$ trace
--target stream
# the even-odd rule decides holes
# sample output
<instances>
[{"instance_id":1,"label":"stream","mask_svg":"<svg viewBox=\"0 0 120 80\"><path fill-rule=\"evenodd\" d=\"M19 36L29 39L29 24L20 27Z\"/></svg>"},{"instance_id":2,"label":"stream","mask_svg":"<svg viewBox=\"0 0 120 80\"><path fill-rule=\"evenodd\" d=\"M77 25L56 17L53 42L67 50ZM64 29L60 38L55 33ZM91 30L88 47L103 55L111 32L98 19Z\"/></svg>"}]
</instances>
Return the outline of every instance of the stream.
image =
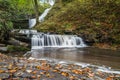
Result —
<instances>
[{"instance_id":1,"label":"stream","mask_svg":"<svg viewBox=\"0 0 120 80\"><path fill-rule=\"evenodd\" d=\"M85 63L89 63L95 65L101 66L105 66L110 68L110 67L114 69L120 69L120 56L118 57L120 51L116 51L101 49L89 47L85 47L87 48L44 48L37 50L32 50L32 57L34 58L41 59L39 58L57 59L67 61L81 62Z\"/></svg>"}]
</instances>

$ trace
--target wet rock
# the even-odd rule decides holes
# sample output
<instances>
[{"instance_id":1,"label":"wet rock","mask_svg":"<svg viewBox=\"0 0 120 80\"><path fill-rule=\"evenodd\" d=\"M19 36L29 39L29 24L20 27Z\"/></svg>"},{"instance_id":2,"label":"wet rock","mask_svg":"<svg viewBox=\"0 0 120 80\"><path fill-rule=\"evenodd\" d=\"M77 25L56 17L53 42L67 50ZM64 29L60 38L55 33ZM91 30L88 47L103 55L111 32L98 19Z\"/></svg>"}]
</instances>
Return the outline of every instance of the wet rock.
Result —
<instances>
[{"instance_id":1,"label":"wet rock","mask_svg":"<svg viewBox=\"0 0 120 80\"><path fill-rule=\"evenodd\" d=\"M16 57L13 58L15 63L18 63L19 61L20 60Z\"/></svg>"},{"instance_id":2,"label":"wet rock","mask_svg":"<svg viewBox=\"0 0 120 80\"><path fill-rule=\"evenodd\" d=\"M17 46L23 46L28 47L28 44L19 40L15 39L16 38L12 38L8 41L10 45L11 44ZM28 38L28 40L29 40L29 39Z\"/></svg>"},{"instance_id":3,"label":"wet rock","mask_svg":"<svg viewBox=\"0 0 120 80\"><path fill-rule=\"evenodd\" d=\"M27 51L29 52L26 52L23 56L27 58L29 58L31 56L32 52L31 51Z\"/></svg>"},{"instance_id":4,"label":"wet rock","mask_svg":"<svg viewBox=\"0 0 120 80\"><path fill-rule=\"evenodd\" d=\"M20 76L23 78L31 78L32 75L33 77L33 75L29 73L25 73L25 72Z\"/></svg>"},{"instance_id":5,"label":"wet rock","mask_svg":"<svg viewBox=\"0 0 120 80\"><path fill-rule=\"evenodd\" d=\"M8 72L8 69L3 67L1 68L0 69L0 73L3 72Z\"/></svg>"},{"instance_id":6,"label":"wet rock","mask_svg":"<svg viewBox=\"0 0 120 80\"><path fill-rule=\"evenodd\" d=\"M0 47L0 51L2 52L6 52L7 51L7 47Z\"/></svg>"},{"instance_id":7,"label":"wet rock","mask_svg":"<svg viewBox=\"0 0 120 80\"><path fill-rule=\"evenodd\" d=\"M0 44L0 47L5 47L5 44Z\"/></svg>"},{"instance_id":8,"label":"wet rock","mask_svg":"<svg viewBox=\"0 0 120 80\"><path fill-rule=\"evenodd\" d=\"M6 62L0 62L0 66L4 66L9 64Z\"/></svg>"},{"instance_id":9,"label":"wet rock","mask_svg":"<svg viewBox=\"0 0 120 80\"><path fill-rule=\"evenodd\" d=\"M23 75L25 73L22 71L18 71L15 73L14 74L15 77L19 77Z\"/></svg>"},{"instance_id":10,"label":"wet rock","mask_svg":"<svg viewBox=\"0 0 120 80\"><path fill-rule=\"evenodd\" d=\"M7 73L0 73L0 79L5 79L9 78L10 75Z\"/></svg>"},{"instance_id":11,"label":"wet rock","mask_svg":"<svg viewBox=\"0 0 120 80\"><path fill-rule=\"evenodd\" d=\"M31 73L33 71L31 70L26 70L27 73Z\"/></svg>"}]
</instances>

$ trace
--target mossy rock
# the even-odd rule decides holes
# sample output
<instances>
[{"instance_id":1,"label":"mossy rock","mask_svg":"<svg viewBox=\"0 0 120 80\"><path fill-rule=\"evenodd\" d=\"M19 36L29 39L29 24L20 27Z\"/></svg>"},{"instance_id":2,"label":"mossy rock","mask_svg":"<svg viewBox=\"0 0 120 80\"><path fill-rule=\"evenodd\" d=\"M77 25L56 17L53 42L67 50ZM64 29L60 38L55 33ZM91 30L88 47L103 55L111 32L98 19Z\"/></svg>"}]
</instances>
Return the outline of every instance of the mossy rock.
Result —
<instances>
[{"instance_id":1,"label":"mossy rock","mask_svg":"<svg viewBox=\"0 0 120 80\"><path fill-rule=\"evenodd\" d=\"M18 46L8 45L7 48L8 52L25 52L31 50L29 48L22 46Z\"/></svg>"}]
</instances>

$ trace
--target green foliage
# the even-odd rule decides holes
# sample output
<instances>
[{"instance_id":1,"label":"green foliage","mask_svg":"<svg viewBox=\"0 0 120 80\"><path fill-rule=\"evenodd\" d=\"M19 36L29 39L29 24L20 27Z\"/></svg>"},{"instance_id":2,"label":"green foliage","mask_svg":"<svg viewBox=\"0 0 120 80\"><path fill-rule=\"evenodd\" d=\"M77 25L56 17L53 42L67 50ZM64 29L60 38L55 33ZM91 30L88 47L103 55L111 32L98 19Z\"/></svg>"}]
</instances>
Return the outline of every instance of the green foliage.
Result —
<instances>
[{"instance_id":1,"label":"green foliage","mask_svg":"<svg viewBox=\"0 0 120 80\"><path fill-rule=\"evenodd\" d=\"M8 44L7 49L9 52L17 52L28 51L29 49L25 47L21 46L17 46L9 45Z\"/></svg>"},{"instance_id":2,"label":"green foliage","mask_svg":"<svg viewBox=\"0 0 120 80\"><path fill-rule=\"evenodd\" d=\"M11 14L5 11L0 11L0 23L1 27L0 25L0 30L4 29L4 28L9 30L12 29L13 26L11 21L10 20ZM5 28L5 26L6 26L6 27Z\"/></svg>"},{"instance_id":3,"label":"green foliage","mask_svg":"<svg viewBox=\"0 0 120 80\"><path fill-rule=\"evenodd\" d=\"M11 13L13 21L14 19L17 20L24 19L28 19L29 15L30 16L34 17L32 16L35 15L34 4L33 0L0 0L0 9L3 10L7 11L7 12ZM46 8L50 6L46 4L43 5L39 3L38 7L39 9L39 14L41 14L45 9ZM40 0L36 0L38 1Z\"/></svg>"},{"instance_id":4,"label":"green foliage","mask_svg":"<svg viewBox=\"0 0 120 80\"><path fill-rule=\"evenodd\" d=\"M10 4L9 4L8 0L5 0L3 1L3 0L0 0L0 11L2 9L3 11L4 9L7 10L9 7ZM5 8L6 8L6 9Z\"/></svg>"},{"instance_id":5,"label":"green foliage","mask_svg":"<svg viewBox=\"0 0 120 80\"><path fill-rule=\"evenodd\" d=\"M12 21L11 23L10 18L11 14L5 11L0 11L0 42L4 42L6 39L6 42L9 38L9 34L10 30L13 28Z\"/></svg>"},{"instance_id":6,"label":"green foliage","mask_svg":"<svg viewBox=\"0 0 120 80\"><path fill-rule=\"evenodd\" d=\"M73 1L75 0L62 0L62 2L68 3Z\"/></svg>"},{"instance_id":7,"label":"green foliage","mask_svg":"<svg viewBox=\"0 0 120 80\"><path fill-rule=\"evenodd\" d=\"M8 40L9 38L9 34L11 29L13 29L13 23L11 22L15 22L23 20L27 20L31 17L32 19L35 15L33 0L0 0L0 43L1 41L3 42L4 40ZM44 9L48 7L48 5L46 4L42 5L40 4L38 5L39 9L39 14L41 14L44 10ZM40 0L36 0L38 1ZM19 27L21 27L20 25Z\"/></svg>"}]
</instances>

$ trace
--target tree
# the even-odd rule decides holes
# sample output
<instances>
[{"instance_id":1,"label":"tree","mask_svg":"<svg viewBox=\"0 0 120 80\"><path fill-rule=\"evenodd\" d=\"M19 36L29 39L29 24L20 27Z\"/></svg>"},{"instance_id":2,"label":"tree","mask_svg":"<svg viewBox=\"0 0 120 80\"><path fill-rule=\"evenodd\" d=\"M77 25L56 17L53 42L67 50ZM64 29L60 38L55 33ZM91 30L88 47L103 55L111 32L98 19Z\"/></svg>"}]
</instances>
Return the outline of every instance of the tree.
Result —
<instances>
[{"instance_id":1,"label":"tree","mask_svg":"<svg viewBox=\"0 0 120 80\"><path fill-rule=\"evenodd\" d=\"M10 30L12 29L12 21L11 23L9 16L10 18L10 13L9 13L5 11L0 11L0 15L1 13L0 18L0 40L1 42L5 42L5 41L9 40L10 35L9 37Z\"/></svg>"},{"instance_id":2,"label":"tree","mask_svg":"<svg viewBox=\"0 0 120 80\"><path fill-rule=\"evenodd\" d=\"M3 42L8 40L9 38L9 33L12 27L12 22L10 21L11 19L11 13L9 13L9 9L10 5L8 1L6 0L0 0L0 8L1 6L0 11L0 42Z\"/></svg>"},{"instance_id":3,"label":"tree","mask_svg":"<svg viewBox=\"0 0 120 80\"><path fill-rule=\"evenodd\" d=\"M36 18L36 24L40 23L39 22L39 15L38 4L38 0L34 0L34 6Z\"/></svg>"}]
</instances>

